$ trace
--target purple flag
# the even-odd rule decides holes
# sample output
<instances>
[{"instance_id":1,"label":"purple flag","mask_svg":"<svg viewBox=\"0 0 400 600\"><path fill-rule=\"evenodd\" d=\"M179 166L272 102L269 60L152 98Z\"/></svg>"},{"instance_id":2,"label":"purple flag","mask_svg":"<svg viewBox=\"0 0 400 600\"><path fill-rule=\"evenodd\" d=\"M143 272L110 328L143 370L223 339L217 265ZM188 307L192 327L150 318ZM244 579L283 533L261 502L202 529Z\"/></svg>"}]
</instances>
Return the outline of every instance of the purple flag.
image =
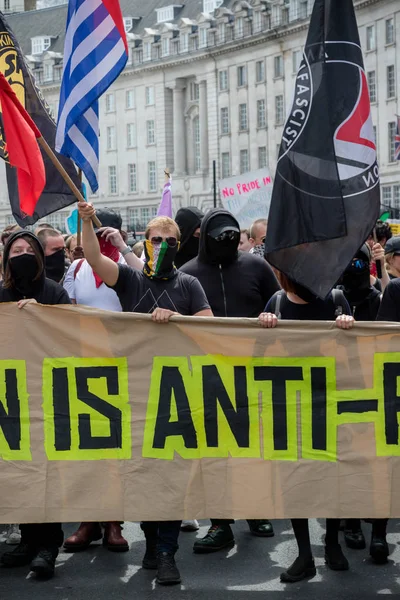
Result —
<instances>
[{"instance_id":1,"label":"purple flag","mask_svg":"<svg viewBox=\"0 0 400 600\"><path fill-rule=\"evenodd\" d=\"M168 181L165 182L162 198L157 212L157 216L164 216L172 218L172 184L171 177L169 177Z\"/></svg>"}]
</instances>

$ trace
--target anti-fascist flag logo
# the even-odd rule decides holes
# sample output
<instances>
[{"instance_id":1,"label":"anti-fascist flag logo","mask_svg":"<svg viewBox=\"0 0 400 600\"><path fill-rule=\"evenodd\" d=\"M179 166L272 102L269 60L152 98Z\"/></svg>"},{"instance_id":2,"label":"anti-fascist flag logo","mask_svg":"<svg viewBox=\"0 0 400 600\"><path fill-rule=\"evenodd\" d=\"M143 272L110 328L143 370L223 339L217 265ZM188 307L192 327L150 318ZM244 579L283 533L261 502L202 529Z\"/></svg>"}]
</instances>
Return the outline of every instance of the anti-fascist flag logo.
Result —
<instances>
[{"instance_id":1,"label":"anti-fascist flag logo","mask_svg":"<svg viewBox=\"0 0 400 600\"><path fill-rule=\"evenodd\" d=\"M0 71L5 77L20 101L31 117L40 131L43 137L54 151L54 144L56 127L44 98L38 89L24 59L21 49L1 12L0 15ZM46 173L46 184L32 217L26 215L21 211L16 170L7 164L6 168L9 197L13 216L22 227L33 224L39 219L71 204L76 200L61 176L46 155L42 152ZM60 155L56 155L77 187L81 188L77 172L72 161ZM0 117L0 157L8 163L7 142L4 133L2 120Z\"/></svg>"},{"instance_id":2,"label":"anti-fascist flag logo","mask_svg":"<svg viewBox=\"0 0 400 600\"><path fill-rule=\"evenodd\" d=\"M302 62L296 79L295 94L292 109L284 127L271 204L266 244L266 256L270 263L294 280L321 297L325 297L369 234L378 216L380 203L379 176L368 89L352 0L316 0Z\"/></svg>"}]
</instances>

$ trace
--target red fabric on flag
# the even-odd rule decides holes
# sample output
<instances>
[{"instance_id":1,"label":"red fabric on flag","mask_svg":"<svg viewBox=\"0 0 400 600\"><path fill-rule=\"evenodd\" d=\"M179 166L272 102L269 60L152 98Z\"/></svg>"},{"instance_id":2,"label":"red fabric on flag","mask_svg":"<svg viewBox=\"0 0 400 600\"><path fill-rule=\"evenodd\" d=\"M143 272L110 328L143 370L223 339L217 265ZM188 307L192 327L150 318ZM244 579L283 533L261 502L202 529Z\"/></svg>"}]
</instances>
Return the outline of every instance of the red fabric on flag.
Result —
<instances>
[{"instance_id":1,"label":"red fabric on flag","mask_svg":"<svg viewBox=\"0 0 400 600\"><path fill-rule=\"evenodd\" d=\"M33 215L37 203L43 191L46 181L45 169L40 149L36 138L41 137L40 132L31 118L19 101L3 74L0 73L0 97L3 125L10 164L17 169L18 188L21 211L29 216Z\"/></svg>"},{"instance_id":2,"label":"red fabric on flag","mask_svg":"<svg viewBox=\"0 0 400 600\"><path fill-rule=\"evenodd\" d=\"M118 0L102 0L103 3L113 20L119 32L124 43L127 55L129 54L128 46L127 41L124 23L121 10L120 5Z\"/></svg>"}]
</instances>

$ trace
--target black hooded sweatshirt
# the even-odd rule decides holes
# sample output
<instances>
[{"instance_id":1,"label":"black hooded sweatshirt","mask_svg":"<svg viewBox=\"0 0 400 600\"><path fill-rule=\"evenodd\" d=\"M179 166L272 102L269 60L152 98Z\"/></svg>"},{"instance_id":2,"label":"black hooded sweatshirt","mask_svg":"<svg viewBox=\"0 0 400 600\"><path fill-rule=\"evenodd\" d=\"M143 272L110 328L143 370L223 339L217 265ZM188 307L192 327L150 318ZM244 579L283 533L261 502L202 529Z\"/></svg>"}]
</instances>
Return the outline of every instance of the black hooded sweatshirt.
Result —
<instances>
[{"instance_id":1,"label":"black hooded sweatshirt","mask_svg":"<svg viewBox=\"0 0 400 600\"><path fill-rule=\"evenodd\" d=\"M200 233L200 248L198 257L192 260L181 268L182 271L197 278L204 289L214 315L218 317L246 317L257 318L264 309L269 300L280 287L271 268L264 259L249 253L235 250L230 261L218 264L210 252L208 241L208 234L213 228L213 219L218 215L226 215L228 220L240 230L239 224L230 212L222 209L214 209L205 216L202 222Z\"/></svg>"},{"instance_id":2,"label":"black hooded sweatshirt","mask_svg":"<svg viewBox=\"0 0 400 600\"><path fill-rule=\"evenodd\" d=\"M199 243L198 238L193 238L193 233L200 227L204 214L196 207L185 207L178 210L175 220L179 227L181 234L180 247L175 260L176 267L179 268L197 256L199 247Z\"/></svg>"},{"instance_id":3,"label":"black hooded sweatshirt","mask_svg":"<svg viewBox=\"0 0 400 600\"><path fill-rule=\"evenodd\" d=\"M45 271L38 281L33 282L30 295L25 295L15 287L8 288L4 288L2 280L0 283L0 302L15 302L25 298L30 298L35 299L38 303L47 305L68 304L72 304L67 293L61 285L45 277ZM17 232L9 237L3 255L3 271L4 273L9 259L10 247L19 238L28 236L42 255L44 265L44 251L40 242L36 236L28 231L23 230Z\"/></svg>"}]
</instances>

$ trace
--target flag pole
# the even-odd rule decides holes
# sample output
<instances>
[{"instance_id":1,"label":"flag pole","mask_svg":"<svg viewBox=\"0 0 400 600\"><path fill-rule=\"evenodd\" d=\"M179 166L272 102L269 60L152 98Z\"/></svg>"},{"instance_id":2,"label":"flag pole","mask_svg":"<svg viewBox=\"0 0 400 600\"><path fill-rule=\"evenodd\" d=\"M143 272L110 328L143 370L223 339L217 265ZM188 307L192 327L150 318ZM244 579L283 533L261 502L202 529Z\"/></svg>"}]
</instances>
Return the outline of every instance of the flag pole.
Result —
<instances>
[{"instance_id":1,"label":"flag pole","mask_svg":"<svg viewBox=\"0 0 400 600\"><path fill-rule=\"evenodd\" d=\"M66 183L79 202L85 202L85 199L82 194L68 174L44 138L42 136L37 138L38 142L45 152L50 159L54 166L63 178ZM96 227L101 227L102 225L98 218L93 214L92 220Z\"/></svg>"}]
</instances>

